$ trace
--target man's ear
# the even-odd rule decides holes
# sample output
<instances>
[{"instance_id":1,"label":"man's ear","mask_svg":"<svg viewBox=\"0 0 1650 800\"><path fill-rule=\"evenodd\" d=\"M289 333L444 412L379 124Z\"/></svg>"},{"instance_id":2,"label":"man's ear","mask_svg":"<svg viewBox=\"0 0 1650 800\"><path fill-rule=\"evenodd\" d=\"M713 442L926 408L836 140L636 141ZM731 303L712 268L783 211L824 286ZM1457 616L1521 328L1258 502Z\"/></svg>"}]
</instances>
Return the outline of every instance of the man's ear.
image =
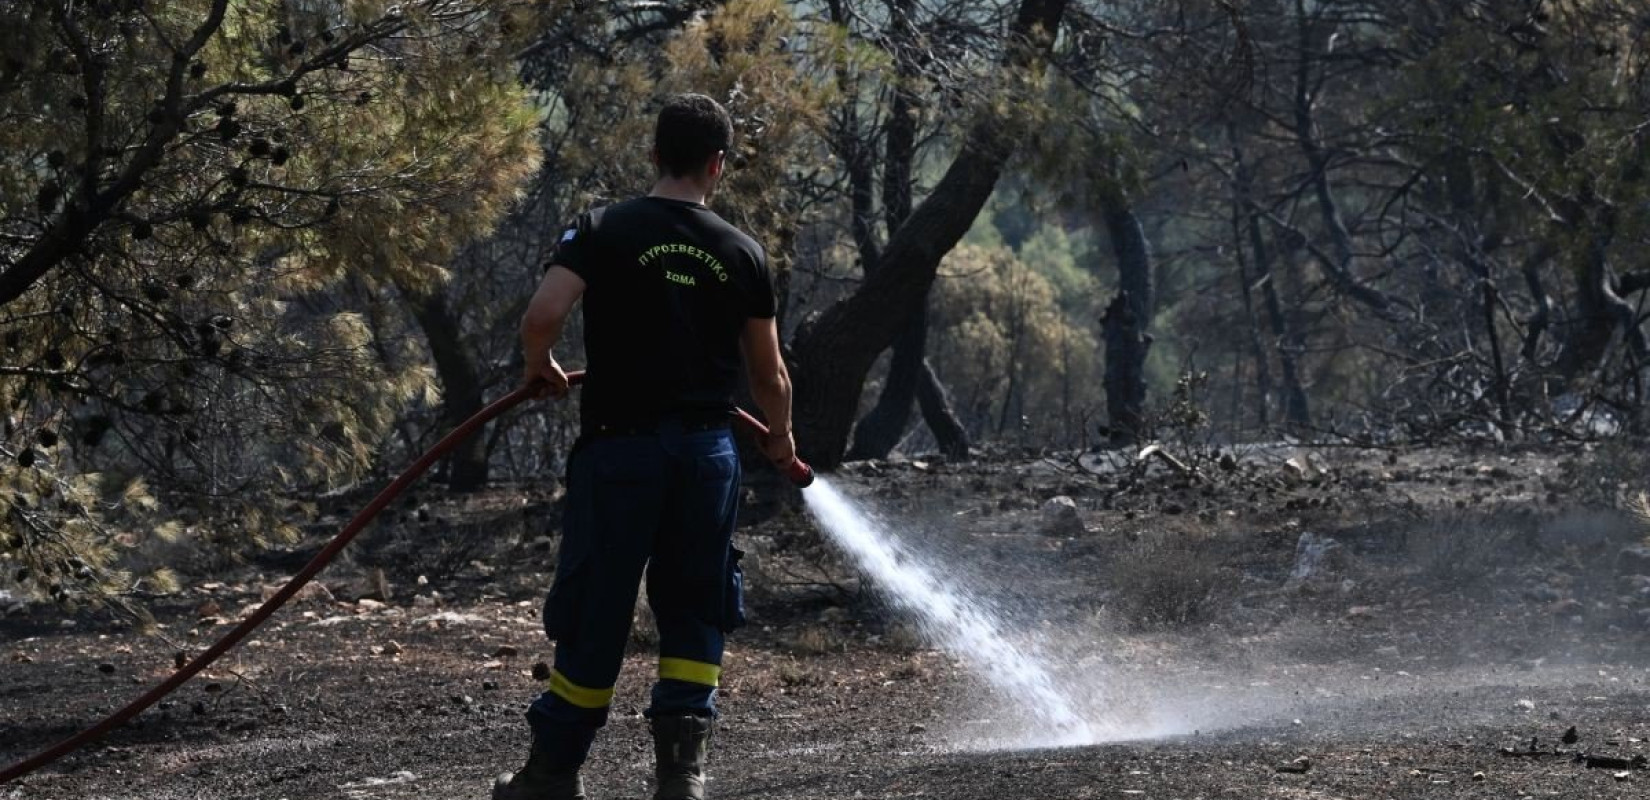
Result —
<instances>
[{"instance_id":1,"label":"man's ear","mask_svg":"<svg viewBox=\"0 0 1650 800\"><path fill-rule=\"evenodd\" d=\"M713 180L719 179L722 175L725 167L725 161L726 151L718 151L712 158L708 165L707 176Z\"/></svg>"},{"instance_id":2,"label":"man's ear","mask_svg":"<svg viewBox=\"0 0 1650 800\"><path fill-rule=\"evenodd\" d=\"M659 173L662 174L662 167L660 163L658 152L656 146L654 147L650 147L648 151L649 159Z\"/></svg>"}]
</instances>

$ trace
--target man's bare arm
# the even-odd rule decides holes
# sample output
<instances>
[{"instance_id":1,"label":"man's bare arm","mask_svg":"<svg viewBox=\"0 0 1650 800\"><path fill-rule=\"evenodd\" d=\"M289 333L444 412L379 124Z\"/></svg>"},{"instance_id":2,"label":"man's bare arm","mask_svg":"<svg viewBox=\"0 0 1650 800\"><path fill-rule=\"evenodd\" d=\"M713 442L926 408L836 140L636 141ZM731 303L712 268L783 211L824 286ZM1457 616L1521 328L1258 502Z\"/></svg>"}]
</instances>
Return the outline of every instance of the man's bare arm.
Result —
<instances>
[{"instance_id":1,"label":"man's bare arm","mask_svg":"<svg viewBox=\"0 0 1650 800\"><path fill-rule=\"evenodd\" d=\"M776 464L787 465L796 457L791 415L792 390L790 378L781 353L776 322L773 318L762 319L752 318L747 321L740 337L752 395L771 430L770 436L762 444L765 454Z\"/></svg>"},{"instance_id":2,"label":"man's bare arm","mask_svg":"<svg viewBox=\"0 0 1650 800\"><path fill-rule=\"evenodd\" d=\"M530 302L520 324L520 335L525 363L524 385L543 379L547 385L546 394L560 398L569 390L566 374L554 358L552 350L558 340L567 316L586 288L585 282L569 269L553 265L546 273Z\"/></svg>"}]
</instances>

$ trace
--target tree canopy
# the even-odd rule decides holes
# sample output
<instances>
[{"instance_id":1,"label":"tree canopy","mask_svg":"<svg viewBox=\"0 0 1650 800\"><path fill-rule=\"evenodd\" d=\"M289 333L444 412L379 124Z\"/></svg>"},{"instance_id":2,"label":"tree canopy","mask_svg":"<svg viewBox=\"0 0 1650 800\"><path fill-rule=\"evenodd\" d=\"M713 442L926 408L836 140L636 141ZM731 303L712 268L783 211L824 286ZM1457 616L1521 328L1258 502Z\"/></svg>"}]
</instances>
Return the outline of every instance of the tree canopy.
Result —
<instances>
[{"instance_id":1,"label":"tree canopy","mask_svg":"<svg viewBox=\"0 0 1650 800\"><path fill-rule=\"evenodd\" d=\"M0 32L5 58L0 91L0 323L6 343L0 363L0 402L6 409L0 514L8 523L0 551L56 595L118 587L131 579L103 569L113 541L193 531L189 510L231 502L250 536L280 535L287 524L257 497L301 486L323 487L362 473L403 406L430 389L427 369L395 343L376 340L367 319L390 282L439 283L457 246L492 229L537 165L536 115L514 73L514 41L526 5L498 1L322 4L193 0L186 2L19 3ZM191 502L166 505L168 521L115 534L110 522L161 509L142 487L163 482Z\"/></svg>"},{"instance_id":2,"label":"tree canopy","mask_svg":"<svg viewBox=\"0 0 1650 800\"><path fill-rule=\"evenodd\" d=\"M520 379L515 324L564 222L586 208L645 192L653 177L646 153L657 103L675 91L703 91L728 105L738 128L728 176L711 205L764 244L778 273L783 336L796 380L799 444L821 466L903 450L961 458L994 446L1069 448L1142 443L1192 427L1201 439L1549 440L1645 430L1650 359L1649 215L1650 21L1632 1L1087 0L591 3L572 0L13 2L0 35L0 485L0 554L35 593L88 597L138 586L119 554L162 536L255 540L286 535L319 496L391 467ZM501 419L447 465L441 477L456 491L555 474L577 428L572 408L545 405ZM578 320L566 329L567 362L578 364Z\"/></svg>"}]
</instances>

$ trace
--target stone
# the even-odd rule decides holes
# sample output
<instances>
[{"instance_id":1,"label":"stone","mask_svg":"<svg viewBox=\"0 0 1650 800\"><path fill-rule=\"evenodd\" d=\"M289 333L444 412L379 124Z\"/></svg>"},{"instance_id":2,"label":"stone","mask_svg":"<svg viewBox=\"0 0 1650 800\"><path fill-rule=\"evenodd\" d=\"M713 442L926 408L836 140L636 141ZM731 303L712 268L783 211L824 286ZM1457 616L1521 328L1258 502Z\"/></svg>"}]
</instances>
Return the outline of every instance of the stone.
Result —
<instances>
[{"instance_id":1,"label":"stone","mask_svg":"<svg viewBox=\"0 0 1650 800\"><path fill-rule=\"evenodd\" d=\"M1650 573L1650 545L1641 544L1626 547L1621 550L1617 562L1617 571L1622 574L1643 574Z\"/></svg>"},{"instance_id":2,"label":"stone","mask_svg":"<svg viewBox=\"0 0 1650 800\"><path fill-rule=\"evenodd\" d=\"M1307 481L1318 479L1323 474L1310 455L1299 453L1285 460L1281 466L1284 473L1298 480Z\"/></svg>"},{"instance_id":3,"label":"stone","mask_svg":"<svg viewBox=\"0 0 1650 800\"><path fill-rule=\"evenodd\" d=\"M331 591L324 585L318 582L308 582L303 585L292 598L297 603L309 602L330 603L335 602L335 598ZM285 587L287 581L263 585L259 590L260 602L268 602Z\"/></svg>"},{"instance_id":4,"label":"stone","mask_svg":"<svg viewBox=\"0 0 1650 800\"><path fill-rule=\"evenodd\" d=\"M1563 599L1563 592L1552 585L1543 583L1533 586L1524 592L1524 596L1529 600L1542 603L1556 603Z\"/></svg>"},{"instance_id":5,"label":"stone","mask_svg":"<svg viewBox=\"0 0 1650 800\"><path fill-rule=\"evenodd\" d=\"M1297 542L1295 561L1291 573L1290 582L1294 584L1308 583L1328 576L1345 566L1345 551L1340 543L1326 536L1322 536L1309 532L1303 532Z\"/></svg>"},{"instance_id":6,"label":"stone","mask_svg":"<svg viewBox=\"0 0 1650 800\"><path fill-rule=\"evenodd\" d=\"M1043 534L1059 536L1071 536L1083 533L1085 529L1077 504L1071 497L1064 495L1057 495L1046 501L1041 508Z\"/></svg>"}]
</instances>

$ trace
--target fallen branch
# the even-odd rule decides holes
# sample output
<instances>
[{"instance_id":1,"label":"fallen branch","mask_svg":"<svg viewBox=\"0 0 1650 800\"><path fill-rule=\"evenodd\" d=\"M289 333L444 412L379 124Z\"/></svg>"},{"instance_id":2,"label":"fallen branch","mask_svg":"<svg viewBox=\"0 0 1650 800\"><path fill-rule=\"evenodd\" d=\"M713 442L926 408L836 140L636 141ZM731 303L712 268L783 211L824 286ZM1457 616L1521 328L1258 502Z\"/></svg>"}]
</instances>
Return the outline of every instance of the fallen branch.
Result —
<instances>
[{"instance_id":1,"label":"fallen branch","mask_svg":"<svg viewBox=\"0 0 1650 800\"><path fill-rule=\"evenodd\" d=\"M1136 460L1143 461L1150 457L1155 457L1181 475L1192 476L1197 476L1196 470L1166 451L1158 444L1152 444L1141 450Z\"/></svg>"}]
</instances>

